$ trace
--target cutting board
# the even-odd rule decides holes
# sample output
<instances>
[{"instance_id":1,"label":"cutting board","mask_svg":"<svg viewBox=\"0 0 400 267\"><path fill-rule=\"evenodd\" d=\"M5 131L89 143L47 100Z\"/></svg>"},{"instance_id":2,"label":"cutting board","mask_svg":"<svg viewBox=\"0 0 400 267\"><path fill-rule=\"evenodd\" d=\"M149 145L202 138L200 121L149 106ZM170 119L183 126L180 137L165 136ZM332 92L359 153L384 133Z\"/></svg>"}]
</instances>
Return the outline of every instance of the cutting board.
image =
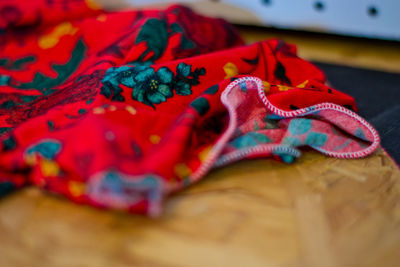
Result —
<instances>
[{"instance_id":1,"label":"cutting board","mask_svg":"<svg viewBox=\"0 0 400 267\"><path fill-rule=\"evenodd\" d=\"M290 165L266 159L246 161L213 171L200 183L170 197L165 203L165 211L161 217L153 219L139 216L76 205L60 197L50 195L35 188L27 188L11 195L0 201L0 266L146 266L339 266L400 266L400 171L381 148L372 157L356 160L342 160L326 157L311 151L306 152L296 163Z\"/></svg>"}]
</instances>

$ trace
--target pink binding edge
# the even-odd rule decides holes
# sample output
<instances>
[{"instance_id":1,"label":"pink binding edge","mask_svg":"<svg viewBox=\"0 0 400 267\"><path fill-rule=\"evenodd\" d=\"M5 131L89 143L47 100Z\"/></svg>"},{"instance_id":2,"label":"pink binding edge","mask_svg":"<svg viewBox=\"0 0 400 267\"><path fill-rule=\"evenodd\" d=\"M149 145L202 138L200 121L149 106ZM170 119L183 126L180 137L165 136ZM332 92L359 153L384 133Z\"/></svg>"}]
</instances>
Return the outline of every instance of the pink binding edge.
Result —
<instances>
[{"instance_id":1,"label":"pink binding edge","mask_svg":"<svg viewBox=\"0 0 400 267\"><path fill-rule=\"evenodd\" d=\"M373 153L378 147L380 143L380 139L379 135L372 125L358 115L354 112L343 107L339 105L331 103L322 103L293 111L285 111L274 106L268 99L266 95L260 79L254 77L250 77L250 81L251 80L257 83L258 87L258 94L261 100L268 109L279 116L289 118L293 117L304 116L314 113L318 111L327 110L334 110L346 114L365 126L371 133L373 137L373 141L371 145L359 151L351 152L333 152L322 149L321 148L313 147L316 150L331 157L340 158L352 158L352 159L365 157Z\"/></svg>"},{"instance_id":2,"label":"pink binding edge","mask_svg":"<svg viewBox=\"0 0 400 267\"><path fill-rule=\"evenodd\" d=\"M279 116L288 118L305 116L323 110L334 110L345 114L353 118L366 127L372 134L374 139L370 146L359 151L353 152L335 152L327 151L323 149L314 147L313 148L330 157L352 159L365 157L373 153L378 147L380 143L380 138L376 130L365 120L355 113L339 105L331 103L322 103L293 111L285 111L276 107L270 102L265 94L264 87L261 79L255 77L250 76L240 78L230 83L223 92L221 96L221 101L226 107L228 111L230 120L229 121L228 127L212 148L203 164L189 177L192 182L196 182L202 177L214 166L221 166L248 156L257 155L261 155L281 150L296 157L300 157L300 152L296 149L283 145L262 145L255 147L244 149L230 153L229 156L218 162L218 157L233 134L237 127L237 115L236 108L230 102L228 96L232 89L236 86L241 83L250 81L255 83L259 98L268 110Z\"/></svg>"}]
</instances>

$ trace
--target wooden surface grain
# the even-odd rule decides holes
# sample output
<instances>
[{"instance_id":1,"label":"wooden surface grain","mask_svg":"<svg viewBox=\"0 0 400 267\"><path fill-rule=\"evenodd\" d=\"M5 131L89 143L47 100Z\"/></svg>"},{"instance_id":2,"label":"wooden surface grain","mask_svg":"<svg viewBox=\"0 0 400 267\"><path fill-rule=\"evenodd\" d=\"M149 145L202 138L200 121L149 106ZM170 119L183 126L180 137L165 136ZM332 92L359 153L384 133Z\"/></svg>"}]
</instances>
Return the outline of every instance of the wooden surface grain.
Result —
<instances>
[{"instance_id":1,"label":"wooden surface grain","mask_svg":"<svg viewBox=\"0 0 400 267\"><path fill-rule=\"evenodd\" d=\"M203 181L169 198L165 203L165 211L160 218L154 219L111 211L104 211L85 206L78 206L60 197L50 195L35 188L27 188L4 198L0 202L0 266L60 266L64 267L87 266L244 266L321 267L325 266L366 267L382 266L389 267L400 266L400 172L391 159L380 149L373 156L358 160L342 160L326 157L311 151L304 152L302 157L294 164L288 165L268 159L241 162L212 172ZM303 39L296 35L292 36L282 36L290 41L298 41L300 54L312 59L312 55L319 55L318 60L331 62L332 58L341 63L367 67L373 66L377 57L383 69L396 70L393 60L400 66L400 60L393 47L391 61L385 65L387 54L376 44L372 57L367 52L351 53L352 41L339 39L333 45L322 40ZM271 36L260 29L254 33L247 31L243 34L251 41Z\"/></svg>"},{"instance_id":2,"label":"wooden surface grain","mask_svg":"<svg viewBox=\"0 0 400 267\"><path fill-rule=\"evenodd\" d=\"M165 213L159 218L155 219L75 205L59 197L49 195L34 188L28 188L3 199L0 203L0 256L1 266L220 266L375 266L396 267L400 260L400 172L381 149L374 156L359 160L342 160L325 157L314 152L308 152L296 163L289 165L266 159L243 162L214 171L198 184L167 199Z\"/></svg>"}]
</instances>

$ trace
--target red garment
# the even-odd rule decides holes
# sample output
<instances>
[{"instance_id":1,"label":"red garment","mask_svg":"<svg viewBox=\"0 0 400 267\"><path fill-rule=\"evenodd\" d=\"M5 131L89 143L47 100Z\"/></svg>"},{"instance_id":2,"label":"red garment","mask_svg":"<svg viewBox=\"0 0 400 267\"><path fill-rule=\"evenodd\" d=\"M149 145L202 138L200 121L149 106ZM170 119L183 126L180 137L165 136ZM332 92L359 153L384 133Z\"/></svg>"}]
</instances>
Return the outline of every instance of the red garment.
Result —
<instances>
[{"instance_id":1,"label":"red garment","mask_svg":"<svg viewBox=\"0 0 400 267\"><path fill-rule=\"evenodd\" d=\"M1 130L0 179L0 195L27 184L33 184L49 191L64 195L76 202L152 215L158 214L165 196L200 179L212 168L245 158L268 156L288 163L301 155L297 147L307 145L327 155L343 158L352 158L365 156L373 152L379 144L379 137L371 126L349 109L356 110L353 98L325 85L325 78L322 72L310 63L297 57L295 47L278 40L271 40L246 46L233 28L223 20L203 17L182 6L173 6L163 11L153 10L118 12L110 13L87 7L88 1L39 0L26 2L13 0L0 4L0 57L0 124Z\"/></svg>"}]
</instances>

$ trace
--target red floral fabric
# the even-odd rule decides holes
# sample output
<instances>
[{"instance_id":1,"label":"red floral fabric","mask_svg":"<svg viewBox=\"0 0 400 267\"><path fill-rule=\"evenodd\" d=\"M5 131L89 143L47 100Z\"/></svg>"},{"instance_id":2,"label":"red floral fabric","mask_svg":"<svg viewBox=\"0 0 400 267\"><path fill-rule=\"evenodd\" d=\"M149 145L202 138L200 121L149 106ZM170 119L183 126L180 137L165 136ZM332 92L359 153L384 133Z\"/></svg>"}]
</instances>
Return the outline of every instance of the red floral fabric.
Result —
<instances>
[{"instance_id":1,"label":"red floral fabric","mask_svg":"<svg viewBox=\"0 0 400 267\"><path fill-rule=\"evenodd\" d=\"M325 85L325 78L322 72L310 63L297 57L295 47L278 40L270 40L246 46L234 28L223 20L203 17L182 6L172 6L165 10L146 10L111 12L102 11L90 1L37 0L28 2L12 0L0 3L0 152L0 196L24 185L32 184L52 192L64 195L76 202L152 215L159 215L165 196L199 180L212 168L245 158L268 156L289 163L301 155L298 147L309 146L327 155L343 158L353 158L365 156L373 152L379 143L379 137L371 126L353 112L356 108L353 98Z\"/></svg>"}]
</instances>

